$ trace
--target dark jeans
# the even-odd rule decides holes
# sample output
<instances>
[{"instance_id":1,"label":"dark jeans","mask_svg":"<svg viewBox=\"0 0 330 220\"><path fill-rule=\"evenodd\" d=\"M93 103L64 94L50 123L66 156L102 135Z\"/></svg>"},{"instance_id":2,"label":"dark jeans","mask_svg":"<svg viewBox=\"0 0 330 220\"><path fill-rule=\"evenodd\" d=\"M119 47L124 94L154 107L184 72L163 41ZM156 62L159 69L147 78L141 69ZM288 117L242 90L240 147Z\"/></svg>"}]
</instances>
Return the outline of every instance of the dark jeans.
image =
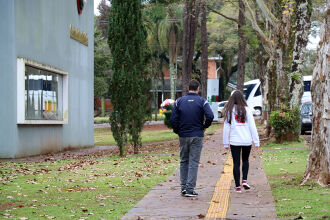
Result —
<instances>
[{"instance_id":1,"label":"dark jeans","mask_svg":"<svg viewBox=\"0 0 330 220\"><path fill-rule=\"evenodd\" d=\"M179 138L180 146L180 173L181 189L183 190L192 191L196 188L197 175L200 158L203 142L203 137L181 137Z\"/></svg>"},{"instance_id":2,"label":"dark jeans","mask_svg":"<svg viewBox=\"0 0 330 220\"><path fill-rule=\"evenodd\" d=\"M233 173L236 187L240 186L240 163L241 157L240 159L241 151L242 149L242 161L243 165L242 166L243 180L247 180L248 173L249 167L249 157L251 149L251 146L238 146L230 145L233 161L234 166L233 169Z\"/></svg>"}]
</instances>

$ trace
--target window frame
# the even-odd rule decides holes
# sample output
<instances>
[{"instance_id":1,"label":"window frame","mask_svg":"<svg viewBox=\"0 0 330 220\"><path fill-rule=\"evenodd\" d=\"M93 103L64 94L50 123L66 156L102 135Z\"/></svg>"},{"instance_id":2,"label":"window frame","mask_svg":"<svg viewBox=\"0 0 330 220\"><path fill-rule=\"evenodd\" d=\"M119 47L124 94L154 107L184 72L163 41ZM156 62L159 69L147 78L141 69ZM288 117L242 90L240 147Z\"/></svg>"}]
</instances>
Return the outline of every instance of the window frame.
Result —
<instances>
[{"instance_id":1,"label":"window frame","mask_svg":"<svg viewBox=\"0 0 330 220\"><path fill-rule=\"evenodd\" d=\"M17 58L17 124L23 124L21 125L27 124L36 125L41 124L45 125L49 124L50 125L55 124L59 125L68 124L68 72L54 68L54 67L49 66L32 61L22 58ZM51 72L62 76L63 84L62 92L63 96L62 104L63 108L62 113L62 120L47 120L39 119L35 120L27 119L25 117L26 108L25 110L25 69L26 65L39 69Z\"/></svg>"}]
</instances>

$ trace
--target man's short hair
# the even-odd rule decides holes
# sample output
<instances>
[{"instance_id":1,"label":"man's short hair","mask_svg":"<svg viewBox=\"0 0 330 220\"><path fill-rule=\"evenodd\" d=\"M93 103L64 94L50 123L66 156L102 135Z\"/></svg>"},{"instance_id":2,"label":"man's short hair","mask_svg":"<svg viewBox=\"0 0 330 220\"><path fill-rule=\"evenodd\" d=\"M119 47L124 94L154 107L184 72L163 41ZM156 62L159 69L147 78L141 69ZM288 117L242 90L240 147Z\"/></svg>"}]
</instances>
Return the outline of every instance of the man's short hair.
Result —
<instances>
[{"instance_id":1,"label":"man's short hair","mask_svg":"<svg viewBox=\"0 0 330 220\"><path fill-rule=\"evenodd\" d=\"M189 90L193 91L197 91L197 90L200 85L200 83L196 80L194 79L190 81L189 85L188 89L189 87Z\"/></svg>"}]
</instances>

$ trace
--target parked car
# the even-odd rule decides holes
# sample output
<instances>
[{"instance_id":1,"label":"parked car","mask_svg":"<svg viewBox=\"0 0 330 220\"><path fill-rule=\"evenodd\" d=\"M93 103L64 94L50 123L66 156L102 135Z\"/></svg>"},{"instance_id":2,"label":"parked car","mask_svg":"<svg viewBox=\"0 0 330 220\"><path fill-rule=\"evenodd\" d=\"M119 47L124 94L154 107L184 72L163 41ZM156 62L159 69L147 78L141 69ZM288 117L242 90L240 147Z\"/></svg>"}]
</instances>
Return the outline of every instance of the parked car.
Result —
<instances>
[{"instance_id":1,"label":"parked car","mask_svg":"<svg viewBox=\"0 0 330 220\"><path fill-rule=\"evenodd\" d=\"M224 115L224 107L228 101L223 101L219 103L218 108L218 113L220 118L222 118Z\"/></svg>"},{"instance_id":2,"label":"parked car","mask_svg":"<svg viewBox=\"0 0 330 220\"><path fill-rule=\"evenodd\" d=\"M260 116L262 115L262 100L261 87L261 83L259 79L255 79L257 80L252 80L244 83L243 93L247 103L249 107L252 111L253 115ZM312 77L311 75L309 76L303 76L304 88L304 92L301 101L303 102L301 103L307 102L311 102L311 96L310 89Z\"/></svg>"},{"instance_id":3,"label":"parked car","mask_svg":"<svg viewBox=\"0 0 330 220\"><path fill-rule=\"evenodd\" d=\"M300 115L301 113L301 134L305 134L306 131L312 131L312 103L310 102L306 102L301 105Z\"/></svg>"}]
</instances>

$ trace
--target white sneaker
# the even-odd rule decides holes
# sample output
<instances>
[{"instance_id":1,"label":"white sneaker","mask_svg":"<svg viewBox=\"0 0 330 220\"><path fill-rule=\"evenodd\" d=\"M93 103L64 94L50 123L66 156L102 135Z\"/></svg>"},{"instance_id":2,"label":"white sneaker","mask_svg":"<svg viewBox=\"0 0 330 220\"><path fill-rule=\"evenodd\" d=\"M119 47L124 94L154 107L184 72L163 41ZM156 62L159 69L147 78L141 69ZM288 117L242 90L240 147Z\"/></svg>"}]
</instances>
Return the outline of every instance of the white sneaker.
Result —
<instances>
[{"instance_id":1,"label":"white sneaker","mask_svg":"<svg viewBox=\"0 0 330 220\"><path fill-rule=\"evenodd\" d=\"M246 180L243 180L242 183L243 188L246 190L250 189L251 188L248 184Z\"/></svg>"},{"instance_id":2,"label":"white sneaker","mask_svg":"<svg viewBox=\"0 0 330 220\"><path fill-rule=\"evenodd\" d=\"M239 186L237 187L235 187L235 192L239 193L243 192L241 190L241 187Z\"/></svg>"}]
</instances>

